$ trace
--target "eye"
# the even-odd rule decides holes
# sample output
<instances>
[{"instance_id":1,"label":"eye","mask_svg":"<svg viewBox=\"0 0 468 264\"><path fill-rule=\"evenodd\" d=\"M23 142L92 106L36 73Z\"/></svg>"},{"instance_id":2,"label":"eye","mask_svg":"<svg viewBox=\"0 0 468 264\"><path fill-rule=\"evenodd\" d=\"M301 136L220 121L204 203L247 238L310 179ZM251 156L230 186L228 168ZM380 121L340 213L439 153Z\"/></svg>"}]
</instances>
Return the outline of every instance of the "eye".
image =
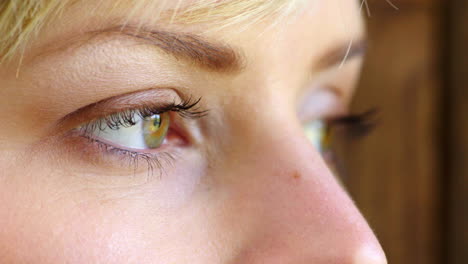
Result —
<instances>
[{"instance_id":1,"label":"eye","mask_svg":"<svg viewBox=\"0 0 468 264\"><path fill-rule=\"evenodd\" d=\"M316 120L309 122L304 125L304 132L306 136L315 148L322 154L328 151L330 147L330 130L326 122L321 120Z\"/></svg>"},{"instance_id":2,"label":"eye","mask_svg":"<svg viewBox=\"0 0 468 264\"><path fill-rule=\"evenodd\" d=\"M370 133L376 124L376 112L375 108L360 114L354 114L340 117L329 120L315 120L305 123L303 127L305 135L316 149L321 153L324 158L329 160L333 163L332 157L334 145L335 143L333 139L342 138L345 140L355 140L363 137Z\"/></svg>"},{"instance_id":3,"label":"eye","mask_svg":"<svg viewBox=\"0 0 468 264\"><path fill-rule=\"evenodd\" d=\"M166 137L170 122L170 116L167 112L163 114L156 114L149 117L144 118L141 123L143 128L144 142L148 148L152 148L151 149L159 147L163 142Z\"/></svg>"},{"instance_id":4,"label":"eye","mask_svg":"<svg viewBox=\"0 0 468 264\"><path fill-rule=\"evenodd\" d=\"M131 112L133 113L128 113L124 116L112 116L106 120L99 120L98 123L103 125L94 126L89 135L95 139L100 141L120 148L140 150L155 149L161 146L167 135L170 124L170 114L168 113L155 114L148 116L143 116L137 112Z\"/></svg>"},{"instance_id":5,"label":"eye","mask_svg":"<svg viewBox=\"0 0 468 264\"><path fill-rule=\"evenodd\" d=\"M63 133L63 141L68 154L80 154L75 157L85 166L90 165L94 169L106 169L102 172L107 174L113 168L117 174L125 174L130 173L137 174L144 173L146 167L148 175L152 175L155 170L162 174L181 158L197 149L199 137L199 130L203 121L199 119L207 115L208 110L203 110L199 104L201 98L195 99L191 96L174 94L172 89L152 89L140 92L109 98L83 107L65 116L60 122L60 127L70 127L71 129Z\"/></svg>"}]
</instances>

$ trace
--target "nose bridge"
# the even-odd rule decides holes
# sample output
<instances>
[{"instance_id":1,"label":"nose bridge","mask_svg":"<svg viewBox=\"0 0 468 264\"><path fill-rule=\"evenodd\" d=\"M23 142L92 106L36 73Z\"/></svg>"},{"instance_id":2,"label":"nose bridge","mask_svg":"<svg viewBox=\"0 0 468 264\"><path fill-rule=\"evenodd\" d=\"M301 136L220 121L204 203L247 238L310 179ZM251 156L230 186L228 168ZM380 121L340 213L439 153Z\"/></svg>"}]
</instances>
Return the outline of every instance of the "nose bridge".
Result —
<instances>
[{"instance_id":1,"label":"nose bridge","mask_svg":"<svg viewBox=\"0 0 468 264\"><path fill-rule=\"evenodd\" d=\"M253 147L244 158L254 162L246 161L242 174L239 192L248 209L250 217L257 218L255 231L251 236L252 245L244 251L240 258L249 263L295 263L385 263L380 247L369 227L346 193L338 183L317 152L306 139L297 125L283 121L275 127L281 127L280 133L268 133L268 135L252 135L256 142L251 142ZM288 259L294 255L294 262ZM273 120L268 125L274 126Z\"/></svg>"}]
</instances>

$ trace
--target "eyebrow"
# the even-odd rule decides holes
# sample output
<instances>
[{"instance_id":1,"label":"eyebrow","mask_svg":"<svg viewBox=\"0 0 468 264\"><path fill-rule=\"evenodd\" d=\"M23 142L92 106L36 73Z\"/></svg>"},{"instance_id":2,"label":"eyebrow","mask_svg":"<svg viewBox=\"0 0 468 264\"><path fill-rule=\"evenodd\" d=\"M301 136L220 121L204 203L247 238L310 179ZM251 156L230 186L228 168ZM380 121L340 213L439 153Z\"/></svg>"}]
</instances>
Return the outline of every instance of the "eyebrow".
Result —
<instances>
[{"instance_id":1,"label":"eyebrow","mask_svg":"<svg viewBox=\"0 0 468 264\"><path fill-rule=\"evenodd\" d=\"M127 26L119 26L92 32L96 34L114 33L121 34L139 39L154 46L158 47L169 54L174 56L196 64L204 69L223 73L233 73L241 71L244 67L244 58L240 51L236 50L228 45L205 40L200 36L188 33L174 32L159 30L150 30L143 28Z\"/></svg>"},{"instance_id":2,"label":"eyebrow","mask_svg":"<svg viewBox=\"0 0 468 264\"><path fill-rule=\"evenodd\" d=\"M146 28L127 25L123 26L121 25L100 30L90 31L91 37L106 34L117 34L132 37L140 40L147 44L157 47L178 59L183 59L188 62L193 63L206 70L222 73L228 73L233 74L242 71L245 67L246 60L241 51L235 49L226 44L209 41L198 35L180 32L174 32L156 29L150 30ZM348 61L356 57L363 57L367 50L367 40L364 38L360 38L356 41L341 42L325 52L316 60L314 70L319 71L339 65L343 65Z\"/></svg>"},{"instance_id":3,"label":"eyebrow","mask_svg":"<svg viewBox=\"0 0 468 264\"><path fill-rule=\"evenodd\" d=\"M235 73L239 72L245 68L245 59L241 52L227 45L206 40L200 36L188 33L175 32L160 30L150 30L149 29L126 25L113 27L97 31L92 32L96 34L114 33L121 34L139 39L154 46L158 47L169 54L174 56L196 64L202 68L212 71L223 73ZM324 53L316 62L316 69L321 70L344 64L348 61L356 57L362 57L366 53L367 47L367 42L365 38L360 38L356 41L342 42L336 45Z\"/></svg>"},{"instance_id":4,"label":"eyebrow","mask_svg":"<svg viewBox=\"0 0 468 264\"><path fill-rule=\"evenodd\" d=\"M320 70L330 68L338 65L342 66L348 61L354 58L359 57L363 57L367 50L368 45L366 38L361 38L356 41L344 42L340 43L332 48L326 52L318 59L316 64L316 68Z\"/></svg>"}]
</instances>

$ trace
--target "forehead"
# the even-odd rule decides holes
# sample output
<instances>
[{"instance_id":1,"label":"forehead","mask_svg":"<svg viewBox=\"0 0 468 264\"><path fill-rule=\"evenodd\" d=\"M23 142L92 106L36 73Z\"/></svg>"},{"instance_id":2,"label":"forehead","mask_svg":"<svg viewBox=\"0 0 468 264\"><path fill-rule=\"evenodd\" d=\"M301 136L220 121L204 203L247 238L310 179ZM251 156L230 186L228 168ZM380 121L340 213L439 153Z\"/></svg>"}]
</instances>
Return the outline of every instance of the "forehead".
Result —
<instances>
[{"instance_id":1,"label":"forehead","mask_svg":"<svg viewBox=\"0 0 468 264\"><path fill-rule=\"evenodd\" d=\"M263 18L270 15L287 14L303 8L316 0L214 0L109 0L95 1L84 0L80 1L75 1L73 6L84 7L96 14L119 14L130 19L135 16L147 20L157 20L160 22L182 23L186 24L207 23L206 22L232 24L235 22L242 22L248 19L254 19Z\"/></svg>"},{"instance_id":2,"label":"forehead","mask_svg":"<svg viewBox=\"0 0 468 264\"><path fill-rule=\"evenodd\" d=\"M102 0L98 1L81 0L77 1L70 1L71 5L65 5L67 10L71 10L70 15L76 14L82 17L93 18L92 21L111 19L125 21L137 19L146 23L191 24L202 24L207 23L218 26L222 26L247 23L245 24L250 24L264 20L287 18L293 17L299 13L316 9L320 9L324 12L334 12L341 13L344 17L348 15L357 8L357 2L354 0L271 0L267 1L261 0L145 0Z\"/></svg>"},{"instance_id":3,"label":"forehead","mask_svg":"<svg viewBox=\"0 0 468 264\"><path fill-rule=\"evenodd\" d=\"M80 31L103 28L113 25L124 25L130 23L148 26L152 25L179 26L187 27L191 25L196 25L190 29L196 28L205 30L208 28L212 31L219 29L225 29L231 26L231 29L244 29L258 23L278 25L286 24L305 13L312 15L308 26L312 29L316 25L326 26L328 30L355 31L362 28L358 4L355 0L272 0L268 1L260 0L223 0L219 1L205 0L114 0L89 1L74 1L72 5L66 7L61 16L54 20L60 20L56 23L51 22L48 31L56 33L73 31L74 26Z\"/></svg>"},{"instance_id":4,"label":"forehead","mask_svg":"<svg viewBox=\"0 0 468 264\"><path fill-rule=\"evenodd\" d=\"M363 28L358 4L353 0L317 0L299 1L287 12L281 14L277 8L264 9L264 14L253 12L252 19L240 19L233 21L236 17L226 17L227 20L221 19L210 21L219 16L213 15L216 11L198 14L208 18L198 23L181 23L176 10L189 10L194 1L150 1L144 0L132 1L133 6L129 5L127 1L117 1L103 0L97 4L93 1L78 1L72 6L64 10L63 14L55 21L51 21L34 44L40 54L43 47L50 49L58 48L65 43L77 41L84 33L97 31L108 28L130 25L134 28L143 27L147 29L155 28L172 31L193 33L240 47L241 48L249 47L251 41L259 42L266 41L261 45L268 45L268 41L275 41L275 44L283 43L284 46L304 42L309 44L313 42L315 46L333 46L333 42L342 42L362 38ZM238 8L242 7L229 5L211 8ZM276 41L279 37L290 41ZM231 1L219 1L225 3L234 3ZM274 7L286 8L279 4ZM256 2L250 1L241 0L245 2ZM237 11L233 11L229 14L233 14ZM223 12L230 13L225 9ZM255 54L256 50L250 53Z\"/></svg>"}]
</instances>

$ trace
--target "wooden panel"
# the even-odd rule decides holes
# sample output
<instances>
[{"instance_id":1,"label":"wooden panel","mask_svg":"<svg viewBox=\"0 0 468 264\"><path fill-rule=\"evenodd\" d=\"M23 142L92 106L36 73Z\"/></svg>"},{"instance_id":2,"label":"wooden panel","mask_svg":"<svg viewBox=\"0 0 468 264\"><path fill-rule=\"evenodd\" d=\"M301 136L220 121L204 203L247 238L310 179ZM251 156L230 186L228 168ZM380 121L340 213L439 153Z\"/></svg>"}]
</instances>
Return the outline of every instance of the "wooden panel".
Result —
<instances>
[{"instance_id":1,"label":"wooden panel","mask_svg":"<svg viewBox=\"0 0 468 264\"><path fill-rule=\"evenodd\" d=\"M447 28L449 32L450 42L447 49L450 55L448 69L449 78L448 80L449 96L447 97L448 123L449 132L447 135L449 147L447 160L448 164L447 177L450 176L447 191L449 205L448 210L450 219L446 222L449 225L448 230L447 251L448 249L448 261L445 263L456 264L468 264L468 164L468 49L468 1L464 0L452 0L449 12Z\"/></svg>"},{"instance_id":2,"label":"wooden panel","mask_svg":"<svg viewBox=\"0 0 468 264\"><path fill-rule=\"evenodd\" d=\"M399 12L386 5L384 0L370 2L372 15L368 20L370 40L369 56L364 68L363 78L354 103L356 112L376 107L380 110L378 127L369 137L361 141L345 143L345 165L349 174L344 180L351 194L374 229L386 252L390 263L395 264L412 264L419 263L430 264L441 263L441 193L442 189L440 144L441 86L439 31L440 13L433 1L393 1L399 5Z\"/></svg>"}]
</instances>

